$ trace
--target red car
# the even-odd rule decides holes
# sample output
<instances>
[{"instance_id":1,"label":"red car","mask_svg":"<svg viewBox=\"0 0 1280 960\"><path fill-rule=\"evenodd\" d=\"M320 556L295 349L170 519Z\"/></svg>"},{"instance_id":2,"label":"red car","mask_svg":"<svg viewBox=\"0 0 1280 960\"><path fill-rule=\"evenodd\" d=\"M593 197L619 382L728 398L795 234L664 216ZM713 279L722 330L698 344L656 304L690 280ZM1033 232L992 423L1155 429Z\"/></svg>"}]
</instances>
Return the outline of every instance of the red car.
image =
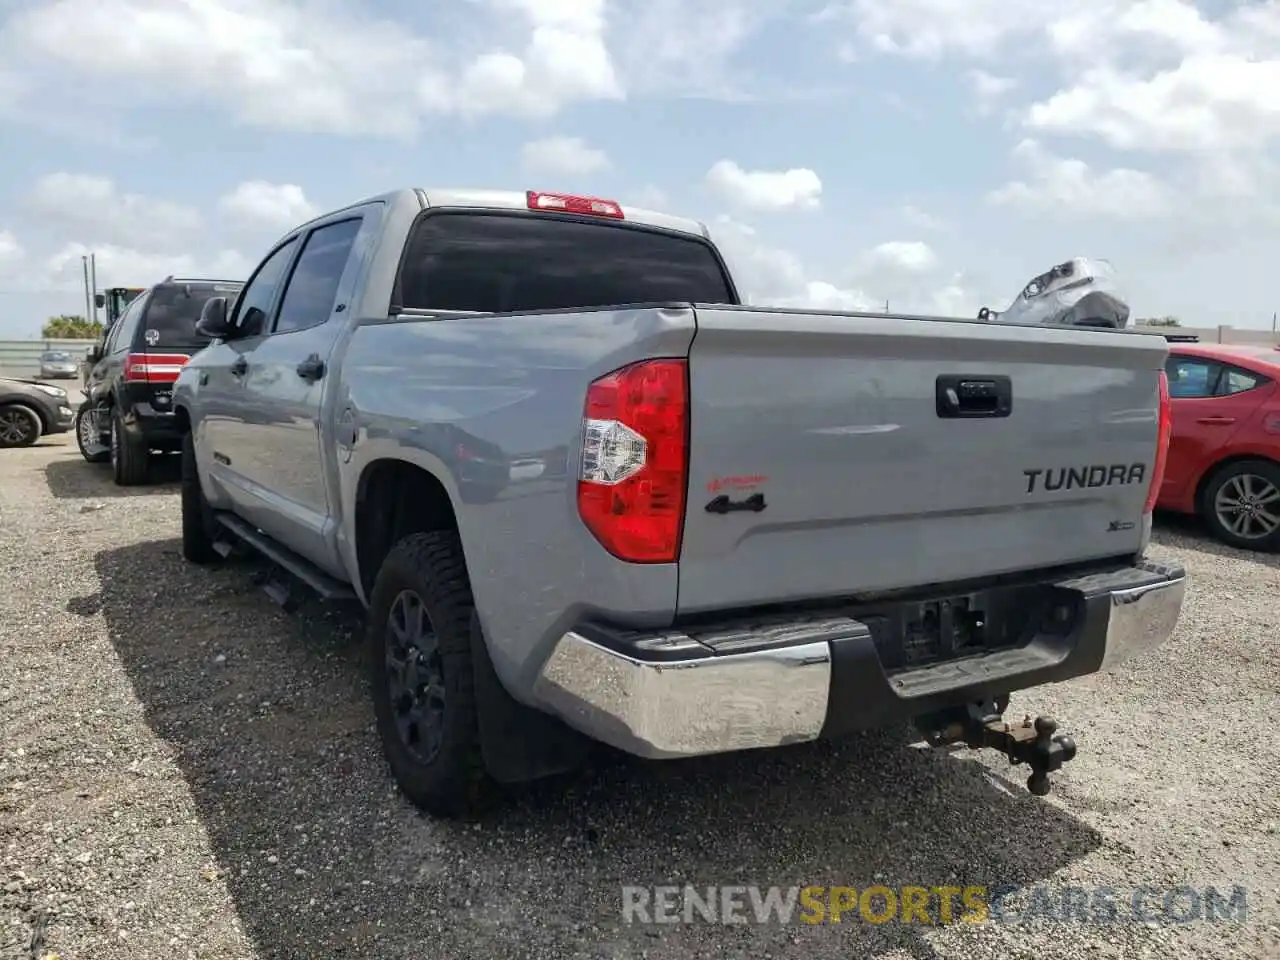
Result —
<instances>
[{"instance_id":1,"label":"red car","mask_svg":"<svg viewBox=\"0 0 1280 960\"><path fill-rule=\"evenodd\" d=\"M1172 408L1172 438L1157 508L1201 516L1217 539L1239 548L1274 551L1280 548L1280 348L1227 344L1172 343L1166 367Z\"/></svg>"}]
</instances>

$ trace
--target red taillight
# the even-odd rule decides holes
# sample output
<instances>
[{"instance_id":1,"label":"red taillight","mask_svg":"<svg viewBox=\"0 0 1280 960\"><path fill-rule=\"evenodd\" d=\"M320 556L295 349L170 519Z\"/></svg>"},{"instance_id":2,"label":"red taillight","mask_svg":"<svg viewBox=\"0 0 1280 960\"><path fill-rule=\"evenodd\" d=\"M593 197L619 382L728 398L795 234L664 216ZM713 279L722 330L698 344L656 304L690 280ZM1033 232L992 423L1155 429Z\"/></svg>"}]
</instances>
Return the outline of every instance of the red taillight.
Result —
<instances>
[{"instance_id":1,"label":"red taillight","mask_svg":"<svg viewBox=\"0 0 1280 960\"><path fill-rule=\"evenodd\" d=\"M579 513L587 527L608 551L624 561L639 563L670 563L679 559L687 488L689 403L686 360L673 359L643 361L620 369L590 384L584 406L583 443L577 495Z\"/></svg>"},{"instance_id":2,"label":"red taillight","mask_svg":"<svg viewBox=\"0 0 1280 960\"><path fill-rule=\"evenodd\" d=\"M545 193L527 190L527 205L532 210L564 212L620 219L624 219L624 213L619 204L613 201L592 197Z\"/></svg>"},{"instance_id":3,"label":"red taillight","mask_svg":"<svg viewBox=\"0 0 1280 960\"><path fill-rule=\"evenodd\" d=\"M190 358L184 354L144 354L129 354L125 357L123 369L124 380L130 382L171 383L177 380L182 368Z\"/></svg>"},{"instance_id":4,"label":"red taillight","mask_svg":"<svg viewBox=\"0 0 1280 960\"><path fill-rule=\"evenodd\" d=\"M1164 370L1160 370L1158 376L1158 421L1157 446L1144 513L1148 514L1152 513L1159 498L1163 480L1172 430L1171 403L1167 376Z\"/></svg>"}]
</instances>

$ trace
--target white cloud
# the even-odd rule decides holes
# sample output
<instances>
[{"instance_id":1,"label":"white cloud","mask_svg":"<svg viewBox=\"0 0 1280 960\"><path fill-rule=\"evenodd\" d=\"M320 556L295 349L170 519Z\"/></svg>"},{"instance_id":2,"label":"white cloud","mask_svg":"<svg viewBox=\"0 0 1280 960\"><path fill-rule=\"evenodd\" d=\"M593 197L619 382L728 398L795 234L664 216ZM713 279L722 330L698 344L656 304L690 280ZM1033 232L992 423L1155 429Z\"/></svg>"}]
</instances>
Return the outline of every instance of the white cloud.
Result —
<instances>
[{"instance_id":1,"label":"white cloud","mask_svg":"<svg viewBox=\"0 0 1280 960\"><path fill-rule=\"evenodd\" d=\"M35 69L47 67L43 95L67 89L63 70L115 86L120 97L132 102L178 102L182 97L221 104L240 122L283 130L390 136L412 135L425 112L551 114L567 101L622 98L624 92L604 44L603 0L589 0L571 5L517 0L492 0L492 6L520 14L499 39L519 31L525 42L517 54L493 43L494 32L475 32L487 45L443 44L416 34L405 25L372 18L353 3L340 1L321 5L290 0L202 0L198 3L158 3L151 0L57 0L16 14L6 25L3 39L13 61Z\"/></svg>"},{"instance_id":2,"label":"white cloud","mask_svg":"<svg viewBox=\"0 0 1280 960\"><path fill-rule=\"evenodd\" d=\"M967 77L973 89L979 111L985 113L993 109L998 102L1007 94L1017 87L1017 80L1013 78L994 75L978 68L968 71Z\"/></svg>"},{"instance_id":3,"label":"white cloud","mask_svg":"<svg viewBox=\"0 0 1280 960\"><path fill-rule=\"evenodd\" d=\"M26 251L12 232L6 230L0 232L0 270L22 261L25 257Z\"/></svg>"},{"instance_id":4,"label":"white cloud","mask_svg":"<svg viewBox=\"0 0 1280 960\"><path fill-rule=\"evenodd\" d=\"M590 146L580 137L559 136L528 142L522 147L521 156L524 165L535 172L573 176L593 173L606 169L610 164L604 151Z\"/></svg>"},{"instance_id":5,"label":"white cloud","mask_svg":"<svg viewBox=\"0 0 1280 960\"><path fill-rule=\"evenodd\" d=\"M878 51L919 58L936 58L951 52L984 57L993 54L1008 37L1042 26L1054 16L1056 8L1039 0L969 0L963 4L948 0L854 0L834 6L830 18L851 21L860 39Z\"/></svg>"},{"instance_id":6,"label":"white cloud","mask_svg":"<svg viewBox=\"0 0 1280 960\"><path fill-rule=\"evenodd\" d=\"M1086 71L1075 84L1028 108L1026 119L1031 128L1051 133L1093 134L1118 149L1220 152L1241 147L1258 148L1280 134L1280 101L1273 92L1280 89L1280 59L1253 62L1237 55L1208 54L1185 57L1178 66L1147 77L1105 66Z\"/></svg>"},{"instance_id":7,"label":"white cloud","mask_svg":"<svg viewBox=\"0 0 1280 960\"><path fill-rule=\"evenodd\" d=\"M921 241L888 241L880 244L870 250L866 256L867 261L873 269L883 267L917 273L931 271L939 265L937 255L929 245Z\"/></svg>"},{"instance_id":8,"label":"white cloud","mask_svg":"<svg viewBox=\"0 0 1280 960\"><path fill-rule=\"evenodd\" d=\"M813 170L806 168L794 168L783 171L747 171L731 160L721 160L714 164L705 176L708 187L720 197L739 207L761 211L777 211L789 209L812 209L819 207L822 188L821 180Z\"/></svg>"},{"instance_id":9,"label":"white cloud","mask_svg":"<svg viewBox=\"0 0 1280 960\"><path fill-rule=\"evenodd\" d=\"M670 200L668 193L655 185L650 184L640 188L631 195L632 204L638 207L659 210L664 210L669 206Z\"/></svg>"},{"instance_id":10,"label":"white cloud","mask_svg":"<svg viewBox=\"0 0 1280 960\"><path fill-rule=\"evenodd\" d=\"M75 288L83 284L81 257L91 253L95 255L98 286L145 286L159 281L169 275L201 276L214 279L245 280L253 265L241 254L232 250L224 250L207 257L175 253L152 253L109 244L89 245L76 242L66 244L44 260L40 267L41 273L51 287Z\"/></svg>"},{"instance_id":11,"label":"white cloud","mask_svg":"<svg viewBox=\"0 0 1280 960\"><path fill-rule=\"evenodd\" d=\"M743 99L743 87L755 86L749 65L737 76L732 61L745 42L773 18L790 12L787 0L611 0L606 34L630 89L642 95L669 95L685 98Z\"/></svg>"},{"instance_id":12,"label":"white cloud","mask_svg":"<svg viewBox=\"0 0 1280 960\"><path fill-rule=\"evenodd\" d=\"M250 229L267 229L279 232L285 232L317 216L319 211L306 197L302 187L295 184L275 184L260 180L244 181L218 200L219 208L228 219L239 226Z\"/></svg>"},{"instance_id":13,"label":"white cloud","mask_svg":"<svg viewBox=\"0 0 1280 960\"><path fill-rule=\"evenodd\" d=\"M799 258L790 252L766 245L753 227L722 215L709 225L709 232L725 259L731 273L739 287L739 294L745 302L758 305L789 307L809 306L831 309L869 309L870 301L858 290L844 288L810 275Z\"/></svg>"},{"instance_id":14,"label":"white cloud","mask_svg":"<svg viewBox=\"0 0 1280 960\"><path fill-rule=\"evenodd\" d=\"M1015 149L1014 154L1029 170L1027 179L1014 181L988 194L988 200L993 204L1029 210L1063 219L1140 219L1164 215L1171 211L1171 199L1165 186L1150 173L1130 168L1117 168L1098 173L1081 160L1054 156L1034 140L1024 140Z\"/></svg>"},{"instance_id":15,"label":"white cloud","mask_svg":"<svg viewBox=\"0 0 1280 960\"><path fill-rule=\"evenodd\" d=\"M901 214L906 221L917 228L930 231L943 231L949 229L949 225L942 219L912 204L902 206Z\"/></svg>"},{"instance_id":16,"label":"white cloud","mask_svg":"<svg viewBox=\"0 0 1280 960\"><path fill-rule=\"evenodd\" d=\"M185 205L120 191L111 179L99 176L58 172L43 176L35 184L26 200L33 212L57 226L90 233L103 240L114 243L150 245L159 248L191 239L201 229L202 219L197 210Z\"/></svg>"},{"instance_id":17,"label":"white cloud","mask_svg":"<svg viewBox=\"0 0 1280 960\"><path fill-rule=\"evenodd\" d=\"M723 215L710 224L711 236L724 256L746 302L756 305L856 312L881 312L887 300L892 310L899 312L975 316L979 303L977 296L964 282L964 276L943 274L936 253L926 244L916 241L882 243L862 253L847 269L825 276L817 275L792 253L768 245L753 227Z\"/></svg>"}]
</instances>

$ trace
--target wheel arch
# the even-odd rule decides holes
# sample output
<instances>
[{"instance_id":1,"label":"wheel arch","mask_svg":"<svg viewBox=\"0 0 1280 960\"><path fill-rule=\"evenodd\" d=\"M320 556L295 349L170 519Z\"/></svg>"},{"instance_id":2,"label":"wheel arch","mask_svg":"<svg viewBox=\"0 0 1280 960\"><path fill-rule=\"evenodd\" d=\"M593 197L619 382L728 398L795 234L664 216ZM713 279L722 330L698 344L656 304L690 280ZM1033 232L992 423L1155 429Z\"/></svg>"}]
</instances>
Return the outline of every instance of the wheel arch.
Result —
<instances>
[{"instance_id":1,"label":"wheel arch","mask_svg":"<svg viewBox=\"0 0 1280 960\"><path fill-rule=\"evenodd\" d=\"M13 407L25 409L35 416L40 428L41 438L49 432L50 421L46 412L41 404L20 395L12 395L0 400L0 409Z\"/></svg>"},{"instance_id":2,"label":"wheel arch","mask_svg":"<svg viewBox=\"0 0 1280 960\"><path fill-rule=\"evenodd\" d=\"M1208 488L1215 478L1231 466L1241 462L1258 461L1267 462L1280 469L1280 462L1277 458L1252 452L1237 452L1224 457L1214 462L1204 470L1195 487L1194 506L1197 512L1201 512L1203 505L1203 499Z\"/></svg>"},{"instance_id":3,"label":"wheel arch","mask_svg":"<svg viewBox=\"0 0 1280 960\"><path fill-rule=\"evenodd\" d=\"M352 538L355 548L356 572L363 595L370 597L379 568L395 542L408 535L438 530L458 530L457 513L444 481L429 469L411 461L394 457L380 457L363 466L355 488Z\"/></svg>"}]
</instances>

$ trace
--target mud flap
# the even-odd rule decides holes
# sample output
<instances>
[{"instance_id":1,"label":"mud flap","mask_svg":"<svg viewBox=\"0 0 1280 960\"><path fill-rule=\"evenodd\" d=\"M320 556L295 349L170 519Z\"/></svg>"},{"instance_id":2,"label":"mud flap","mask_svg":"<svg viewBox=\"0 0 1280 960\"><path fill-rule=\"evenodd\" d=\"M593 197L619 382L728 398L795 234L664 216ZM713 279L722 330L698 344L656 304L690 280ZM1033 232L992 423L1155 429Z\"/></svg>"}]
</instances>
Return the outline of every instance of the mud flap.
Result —
<instances>
[{"instance_id":1,"label":"mud flap","mask_svg":"<svg viewBox=\"0 0 1280 960\"><path fill-rule=\"evenodd\" d=\"M572 771L581 765L594 746L590 740L551 715L518 703L504 688L492 665L477 614L473 611L470 632L475 692L483 759L489 775L498 783L513 784L526 782Z\"/></svg>"}]
</instances>

